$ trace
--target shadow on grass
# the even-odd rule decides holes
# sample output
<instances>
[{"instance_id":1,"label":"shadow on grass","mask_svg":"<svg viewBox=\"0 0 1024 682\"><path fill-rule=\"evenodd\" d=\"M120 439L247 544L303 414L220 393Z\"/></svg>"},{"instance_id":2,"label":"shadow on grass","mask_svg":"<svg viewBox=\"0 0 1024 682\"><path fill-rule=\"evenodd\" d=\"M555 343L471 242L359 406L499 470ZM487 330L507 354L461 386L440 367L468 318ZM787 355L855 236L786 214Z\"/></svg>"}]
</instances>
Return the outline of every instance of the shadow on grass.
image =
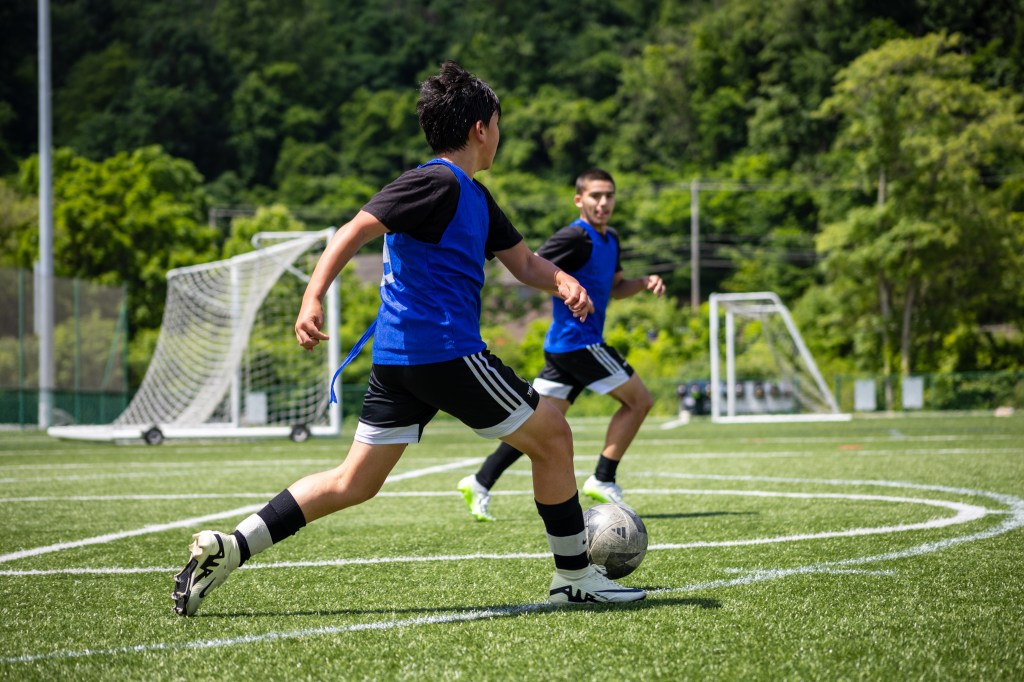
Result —
<instances>
[{"instance_id":1,"label":"shadow on grass","mask_svg":"<svg viewBox=\"0 0 1024 682\"><path fill-rule=\"evenodd\" d=\"M673 607L692 607L704 610L721 608L721 603L716 599L668 597L648 598L642 601L614 604L555 605L547 603L539 603L515 605L456 606L444 607L418 607L387 609L336 609L332 610L268 611L229 613L199 613L191 617L197 619L225 618L229 619L270 617L274 618L316 616L314 617L371 615L384 616L452 617L453 621L458 622L460 614L467 615L479 614L479 619L518 616L537 613L584 610L594 612L631 611ZM648 590L659 589L648 586Z\"/></svg>"},{"instance_id":2,"label":"shadow on grass","mask_svg":"<svg viewBox=\"0 0 1024 682\"><path fill-rule=\"evenodd\" d=\"M711 512L670 513L652 514L643 514L642 519L652 519L656 518L665 519L697 518L723 516L731 516L754 515L758 512L736 512L715 511Z\"/></svg>"}]
</instances>

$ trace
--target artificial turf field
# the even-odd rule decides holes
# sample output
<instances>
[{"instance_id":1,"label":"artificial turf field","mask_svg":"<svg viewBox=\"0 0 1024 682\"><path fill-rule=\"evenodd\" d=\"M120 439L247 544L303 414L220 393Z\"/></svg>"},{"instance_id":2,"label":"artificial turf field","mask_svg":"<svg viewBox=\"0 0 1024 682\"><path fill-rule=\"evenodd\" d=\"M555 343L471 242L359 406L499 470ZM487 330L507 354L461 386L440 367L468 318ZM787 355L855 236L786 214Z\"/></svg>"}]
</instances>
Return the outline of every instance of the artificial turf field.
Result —
<instances>
[{"instance_id":1,"label":"artificial turf field","mask_svg":"<svg viewBox=\"0 0 1024 682\"><path fill-rule=\"evenodd\" d=\"M172 576L185 563L191 533L205 527L227 530L297 478L335 465L347 449L349 436L294 444L287 440L116 445L53 440L37 432L0 432L0 679L81 680L145 679L688 680L1019 680L1024 678L1024 417L927 414L897 418L859 418L847 423L719 426L701 420L667 431L650 418L620 468L619 482L650 530L651 548L639 569L621 582L649 589L648 600L633 605L549 608L544 602L552 568L524 457L496 486L491 508L498 523L472 522L454 485L494 446L455 422L438 419L406 454L377 499L309 525L295 537L255 557L207 598L195 618L181 619L171 609ZM603 438L604 420L573 420L579 481L589 474Z\"/></svg>"}]
</instances>

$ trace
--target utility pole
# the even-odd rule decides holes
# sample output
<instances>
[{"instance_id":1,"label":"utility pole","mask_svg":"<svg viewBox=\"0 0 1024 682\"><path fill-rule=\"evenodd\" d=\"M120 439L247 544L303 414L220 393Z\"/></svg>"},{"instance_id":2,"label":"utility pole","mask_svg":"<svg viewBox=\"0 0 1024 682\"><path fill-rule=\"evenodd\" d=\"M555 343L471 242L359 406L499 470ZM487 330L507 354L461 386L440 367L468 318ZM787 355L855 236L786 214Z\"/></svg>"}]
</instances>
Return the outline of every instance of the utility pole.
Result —
<instances>
[{"instance_id":1,"label":"utility pole","mask_svg":"<svg viewBox=\"0 0 1024 682\"><path fill-rule=\"evenodd\" d=\"M699 309L700 303L699 238L699 180L693 179L691 183L691 300L691 314L696 314Z\"/></svg>"},{"instance_id":2,"label":"utility pole","mask_svg":"<svg viewBox=\"0 0 1024 682\"><path fill-rule=\"evenodd\" d=\"M51 54L49 0L38 0L38 49L39 129L39 256L35 294L37 300L35 325L39 340L39 386L38 425L42 430L51 426L54 403L55 375L54 346L53 233L52 176Z\"/></svg>"}]
</instances>

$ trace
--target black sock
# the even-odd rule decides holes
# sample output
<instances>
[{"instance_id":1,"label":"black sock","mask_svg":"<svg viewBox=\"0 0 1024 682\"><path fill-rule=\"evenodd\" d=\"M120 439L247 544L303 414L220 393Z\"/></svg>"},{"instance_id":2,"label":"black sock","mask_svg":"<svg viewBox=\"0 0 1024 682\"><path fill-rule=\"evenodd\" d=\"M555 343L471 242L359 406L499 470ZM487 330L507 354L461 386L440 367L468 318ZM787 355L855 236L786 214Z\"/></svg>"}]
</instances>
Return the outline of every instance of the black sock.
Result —
<instances>
[{"instance_id":1,"label":"black sock","mask_svg":"<svg viewBox=\"0 0 1024 682\"><path fill-rule=\"evenodd\" d=\"M489 455L478 471L476 477L479 483L489 490L493 487L499 477L516 461L524 454L507 443L502 442L493 453Z\"/></svg>"},{"instance_id":2,"label":"black sock","mask_svg":"<svg viewBox=\"0 0 1024 682\"><path fill-rule=\"evenodd\" d=\"M237 541L240 551L240 558L239 567L245 563L251 556L251 554L247 540L242 533L235 529L232 534Z\"/></svg>"},{"instance_id":3,"label":"black sock","mask_svg":"<svg viewBox=\"0 0 1024 682\"><path fill-rule=\"evenodd\" d=\"M586 553L586 539L582 508L580 504L578 494L574 495L563 503L548 505L535 501L539 513L543 520L554 557L556 569L575 570L586 568L590 563Z\"/></svg>"},{"instance_id":4,"label":"black sock","mask_svg":"<svg viewBox=\"0 0 1024 682\"><path fill-rule=\"evenodd\" d=\"M616 479L616 472L619 461L610 459L601 454L599 457L597 466L595 472L595 477L598 481L614 483Z\"/></svg>"},{"instance_id":5,"label":"black sock","mask_svg":"<svg viewBox=\"0 0 1024 682\"><path fill-rule=\"evenodd\" d=\"M289 490L285 489L275 497L257 513L266 525L272 540L275 544L293 535L306 525L306 520L299 506Z\"/></svg>"}]
</instances>

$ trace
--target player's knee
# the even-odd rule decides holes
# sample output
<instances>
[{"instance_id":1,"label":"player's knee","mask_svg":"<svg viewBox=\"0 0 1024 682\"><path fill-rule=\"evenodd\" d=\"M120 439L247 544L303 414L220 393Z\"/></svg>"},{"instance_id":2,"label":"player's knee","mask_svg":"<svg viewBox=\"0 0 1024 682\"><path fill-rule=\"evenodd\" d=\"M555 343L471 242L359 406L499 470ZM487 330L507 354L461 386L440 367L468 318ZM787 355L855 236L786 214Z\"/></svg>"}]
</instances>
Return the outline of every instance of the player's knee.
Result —
<instances>
[{"instance_id":1,"label":"player's knee","mask_svg":"<svg viewBox=\"0 0 1024 682\"><path fill-rule=\"evenodd\" d=\"M343 507L348 507L357 505L370 500L380 491L381 485L358 477L354 478L343 474L334 476L331 493L342 503Z\"/></svg>"},{"instance_id":2,"label":"player's knee","mask_svg":"<svg viewBox=\"0 0 1024 682\"><path fill-rule=\"evenodd\" d=\"M642 414L646 415L650 412L654 405L653 395L645 388L642 389L637 406L637 408Z\"/></svg>"},{"instance_id":3,"label":"player's knee","mask_svg":"<svg viewBox=\"0 0 1024 682\"><path fill-rule=\"evenodd\" d=\"M653 407L654 403L653 397L647 388L642 384L634 391L632 391L626 399L622 401L625 407L642 415L646 416Z\"/></svg>"}]
</instances>

